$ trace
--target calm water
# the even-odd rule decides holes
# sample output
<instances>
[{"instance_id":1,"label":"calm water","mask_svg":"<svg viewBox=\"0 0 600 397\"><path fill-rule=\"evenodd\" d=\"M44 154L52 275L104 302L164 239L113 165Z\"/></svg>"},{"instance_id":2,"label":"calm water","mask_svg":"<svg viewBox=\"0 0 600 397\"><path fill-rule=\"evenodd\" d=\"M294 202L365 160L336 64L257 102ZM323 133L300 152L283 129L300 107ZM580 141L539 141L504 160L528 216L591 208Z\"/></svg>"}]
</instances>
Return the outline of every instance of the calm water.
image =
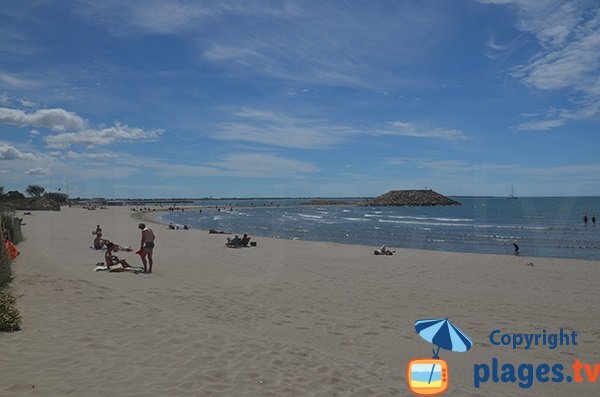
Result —
<instances>
[{"instance_id":1,"label":"calm water","mask_svg":"<svg viewBox=\"0 0 600 397\"><path fill-rule=\"evenodd\" d=\"M600 197L522 198L515 199L501 198L459 198L463 206L443 207L370 207L348 206L285 206L299 204L305 200L297 199L237 200L204 202L200 204L214 206L200 212L196 210L161 214L160 219L180 225L187 224L196 229L216 229L240 234L247 233L252 236L257 236L321 241L378 246L401 247L479 253L512 254L513 250L512 241L517 240L523 256L558 257L600 260L600 224L592 225L591 215L600 216ZM216 211L214 205L228 205L227 210ZM590 219L586 227L581 219L586 213ZM250 208L238 208L238 205L255 205ZM273 204L281 207L264 207Z\"/></svg>"}]
</instances>

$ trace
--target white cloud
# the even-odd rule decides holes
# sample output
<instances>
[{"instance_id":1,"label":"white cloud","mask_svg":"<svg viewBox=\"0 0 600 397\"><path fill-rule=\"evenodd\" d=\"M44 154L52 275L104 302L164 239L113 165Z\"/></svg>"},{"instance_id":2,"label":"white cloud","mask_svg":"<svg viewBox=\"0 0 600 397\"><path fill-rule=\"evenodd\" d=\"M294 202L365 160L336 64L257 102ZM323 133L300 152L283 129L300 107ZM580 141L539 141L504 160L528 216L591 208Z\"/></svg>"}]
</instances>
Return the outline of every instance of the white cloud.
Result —
<instances>
[{"instance_id":1,"label":"white cloud","mask_svg":"<svg viewBox=\"0 0 600 397\"><path fill-rule=\"evenodd\" d=\"M270 111L264 111L256 109L245 108L241 110L233 112L232 116L237 120L221 123L213 136L214 139L251 142L274 146L305 149L314 149L327 148L338 142L344 137L356 133L355 129L343 126L338 126L319 120L311 119L307 117L296 117Z\"/></svg>"},{"instance_id":2,"label":"white cloud","mask_svg":"<svg viewBox=\"0 0 600 397\"><path fill-rule=\"evenodd\" d=\"M118 123L113 126L99 129L88 129L77 132L67 132L45 137L44 140L50 148L63 149L75 144L90 146L103 145L107 145L119 141L123 141L146 140L156 138L163 132L159 130L146 131L140 128L132 127Z\"/></svg>"},{"instance_id":3,"label":"white cloud","mask_svg":"<svg viewBox=\"0 0 600 397\"><path fill-rule=\"evenodd\" d=\"M221 123L213 135L213 139L251 142L273 146L302 149L325 149L340 143L349 138L361 135L384 136L403 136L429 139L452 140L462 140L466 137L463 132L455 129L441 128L419 128L409 123L399 121L387 123L384 127L369 130L334 124L323 120L311 118L307 116L296 116L270 111L247 108L230 113L235 120Z\"/></svg>"},{"instance_id":4,"label":"white cloud","mask_svg":"<svg viewBox=\"0 0 600 397\"><path fill-rule=\"evenodd\" d=\"M307 162L285 158L276 155L255 153L241 153L226 156L222 161L208 163L219 169L223 170L226 174L244 177L289 177L318 172L318 168L313 164Z\"/></svg>"},{"instance_id":5,"label":"white cloud","mask_svg":"<svg viewBox=\"0 0 600 397\"><path fill-rule=\"evenodd\" d=\"M465 134L461 131L454 129L439 128L439 127L427 129L428 128L418 128L410 123L396 121L387 123L387 126L381 129L378 129L372 132L373 135L386 135L403 136L421 138L425 138L449 140L461 140L465 138Z\"/></svg>"},{"instance_id":6,"label":"white cloud","mask_svg":"<svg viewBox=\"0 0 600 397\"><path fill-rule=\"evenodd\" d=\"M537 121L531 122L523 123L517 126L517 129L521 131L542 131L547 130L561 126L565 124L567 120L561 119L554 119L552 120Z\"/></svg>"},{"instance_id":7,"label":"white cloud","mask_svg":"<svg viewBox=\"0 0 600 397\"><path fill-rule=\"evenodd\" d=\"M14 147L5 143L0 143L0 160L31 160L36 159L34 155L30 153L23 153Z\"/></svg>"},{"instance_id":8,"label":"white cloud","mask_svg":"<svg viewBox=\"0 0 600 397\"><path fill-rule=\"evenodd\" d=\"M205 8L195 3L179 2L173 2L147 1L143 6L130 8L131 22L135 24L138 28L151 33L175 33L184 31L195 28L197 24L201 24L203 19L213 14L209 6Z\"/></svg>"},{"instance_id":9,"label":"white cloud","mask_svg":"<svg viewBox=\"0 0 600 397\"><path fill-rule=\"evenodd\" d=\"M540 45L539 51L526 63L512 69L511 74L524 84L542 90L568 90L577 95L572 101L574 109L563 109L564 120L549 120L522 124L518 129L548 129L565 124L568 119L595 117L600 111L600 5L591 1L581 0L566 2L558 0L479 0L484 3L514 6L518 13L517 29L533 36ZM494 48L494 43L488 43L488 47Z\"/></svg>"},{"instance_id":10,"label":"white cloud","mask_svg":"<svg viewBox=\"0 0 600 397\"><path fill-rule=\"evenodd\" d=\"M15 76L11 74L5 73L0 71L0 82L13 88L21 89L25 89L39 87L40 83L36 81L23 78Z\"/></svg>"},{"instance_id":11,"label":"white cloud","mask_svg":"<svg viewBox=\"0 0 600 397\"><path fill-rule=\"evenodd\" d=\"M23 98L20 98L19 101L20 104L25 107L34 107L38 105L36 103Z\"/></svg>"},{"instance_id":12,"label":"white cloud","mask_svg":"<svg viewBox=\"0 0 600 397\"><path fill-rule=\"evenodd\" d=\"M213 45L211 48L203 52L203 57L212 61L220 61L237 60L243 64L245 58L254 57L263 57L256 50L244 47L234 47L219 45Z\"/></svg>"},{"instance_id":13,"label":"white cloud","mask_svg":"<svg viewBox=\"0 0 600 397\"><path fill-rule=\"evenodd\" d=\"M380 91L401 86L414 86L418 78L413 73L409 78L398 70L418 60L444 39L442 28L430 28L444 23L447 18L438 7L422 7L404 2L392 5L385 10L380 7L370 7L356 3L321 2L311 3L288 1L281 2L266 0L246 1L240 0L195 2L183 1L165 2L152 0L141 2L95 1L87 0L84 7L78 7L76 11L82 14L92 23L100 24L116 35L164 34L193 37L203 61L214 63L218 67L233 75L259 75L301 83L348 87Z\"/></svg>"},{"instance_id":14,"label":"white cloud","mask_svg":"<svg viewBox=\"0 0 600 397\"><path fill-rule=\"evenodd\" d=\"M54 131L71 131L84 129L86 125L86 121L74 113L59 108L55 109L42 109L29 113L16 109L0 107L0 123L13 124L24 127L28 126L42 128L47 128Z\"/></svg>"},{"instance_id":15,"label":"white cloud","mask_svg":"<svg viewBox=\"0 0 600 397\"><path fill-rule=\"evenodd\" d=\"M106 1L100 2L83 0L84 7L80 7L76 10L95 22L106 24L114 34L129 35L138 33L149 34L179 34L185 32L203 30L212 20L223 18L227 16L266 16L284 18L297 14L297 9L293 4L285 2L281 4L267 1L227 1L209 0L201 3L178 0L167 2L156 0L149 0L142 3L114 1Z\"/></svg>"},{"instance_id":16,"label":"white cloud","mask_svg":"<svg viewBox=\"0 0 600 397\"><path fill-rule=\"evenodd\" d=\"M50 173L50 171L48 169L44 168L34 168L24 172L28 175L39 176L49 175Z\"/></svg>"},{"instance_id":17,"label":"white cloud","mask_svg":"<svg viewBox=\"0 0 600 397\"><path fill-rule=\"evenodd\" d=\"M78 153L73 151L69 151L63 155L63 156L69 159L112 159L117 157L118 156L114 153Z\"/></svg>"},{"instance_id":18,"label":"white cloud","mask_svg":"<svg viewBox=\"0 0 600 397\"><path fill-rule=\"evenodd\" d=\"M179 177L204 177L225 176L229 177L276 178L299 178L319 171L318 167L312 163L283 157L275 154L261 153L232 153L217 161L213 161L195 165L171 163L140 158L136 160L137 166L149 169L155 169L158 176L166 178Z\"/></svg>"}]
</instances>

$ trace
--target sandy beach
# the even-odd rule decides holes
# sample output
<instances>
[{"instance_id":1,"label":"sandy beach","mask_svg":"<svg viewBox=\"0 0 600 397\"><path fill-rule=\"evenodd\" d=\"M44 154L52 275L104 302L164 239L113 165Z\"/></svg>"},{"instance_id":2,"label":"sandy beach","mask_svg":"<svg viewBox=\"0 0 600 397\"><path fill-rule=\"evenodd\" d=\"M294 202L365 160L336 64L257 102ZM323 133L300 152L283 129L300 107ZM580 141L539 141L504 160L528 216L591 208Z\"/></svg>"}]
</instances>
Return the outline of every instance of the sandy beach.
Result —
<instances>
[{"instance_id":1,"label":"sandy beach","mask_svg":"<svg viewBox=\"0 0 600 397\"><path fill-rule=\"evenodd\" d=\"M516 382L486 382L474 387L474 365L499 363L564 364L566 376L576 358L585 363L600 363L600 320L598 316L600 263L593 261L453 253L417 250L398 250L394 256L373 256L373 247L315 242L255 238L259 246L234 250L224 247L226 236L199 230L168 230L164 224L150 224L156 235L154 274L93 272L95 263L103 261L103 252L90 249L96 224L100 224L107 239L138 249L141 234L128 206L91 211L80 208L65 208L60 212L37 212L25 217L24 240L19 246L22 254L13 264L14 280L12 285L23 319L23 330L13 334L0 334L0 396L60 396L409 396L405 370L410 359L431 357L432 346L415 332L414 323L417 319L447 317L473 339L473 348L464 354L442 350L439 355L449 363L449 396L598 396L600 383L537 382L524 389ZM577 346L535 346L527 350L491 345L490 333L497 329L504 333L554 333L562 329L578 332ZM132 252L118 255L139 267L139 257Z\"/></svg>"}]
</instances>

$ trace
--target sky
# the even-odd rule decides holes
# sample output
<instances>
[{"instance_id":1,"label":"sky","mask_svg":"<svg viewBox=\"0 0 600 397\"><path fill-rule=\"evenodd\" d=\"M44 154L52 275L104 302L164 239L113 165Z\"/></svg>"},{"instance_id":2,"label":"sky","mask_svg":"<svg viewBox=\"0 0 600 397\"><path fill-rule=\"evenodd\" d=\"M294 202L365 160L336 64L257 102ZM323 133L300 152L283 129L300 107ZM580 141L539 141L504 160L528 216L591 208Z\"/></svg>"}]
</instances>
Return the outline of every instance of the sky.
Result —
<instances>
[{"instance_id":1,"label":"sky","mask_svg":"<svg viewBox=\"0 0 600 397\"><path fill-rule=\"evenodd\" d=\"M22 191L34 184L75 197L138 198L203 197L318 197L374 196L396 189L433 189L445 195L488 195L549 196L600 195L600 4L596 1L513 0L351 1L190 1L0 0L0 187Z\"/></svg>"}]
</instances>

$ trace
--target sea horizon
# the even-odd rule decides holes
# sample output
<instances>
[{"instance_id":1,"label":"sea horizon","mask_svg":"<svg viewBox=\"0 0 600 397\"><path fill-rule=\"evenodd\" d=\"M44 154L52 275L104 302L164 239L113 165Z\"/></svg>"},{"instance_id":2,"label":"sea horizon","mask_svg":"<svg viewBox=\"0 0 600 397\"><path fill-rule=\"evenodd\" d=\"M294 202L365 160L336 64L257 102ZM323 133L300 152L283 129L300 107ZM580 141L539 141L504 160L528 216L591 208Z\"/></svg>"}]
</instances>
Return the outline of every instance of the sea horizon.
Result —
<instances>
[{"instance_id":1,"label":"sea horizon","mask_svg":"<svg viewBox=\"0 0 600 397\"><path fill-rule=\"evenodd\" d=\"M202 201L229 200L272 200L295 199L370 199L379 196L373 195L366 196L257 196L211 197L149 197L86 197L68 198L73 201L99 200L116 201L158 201L179 200ZM509 199L530 198L600 198L600 195L521 195L512 197L508 195L459 195L445 194L446 197L455 198L505 198ZM409 190L423 190L421 189L406 189Z\"/></svg>"}]
</instances>

